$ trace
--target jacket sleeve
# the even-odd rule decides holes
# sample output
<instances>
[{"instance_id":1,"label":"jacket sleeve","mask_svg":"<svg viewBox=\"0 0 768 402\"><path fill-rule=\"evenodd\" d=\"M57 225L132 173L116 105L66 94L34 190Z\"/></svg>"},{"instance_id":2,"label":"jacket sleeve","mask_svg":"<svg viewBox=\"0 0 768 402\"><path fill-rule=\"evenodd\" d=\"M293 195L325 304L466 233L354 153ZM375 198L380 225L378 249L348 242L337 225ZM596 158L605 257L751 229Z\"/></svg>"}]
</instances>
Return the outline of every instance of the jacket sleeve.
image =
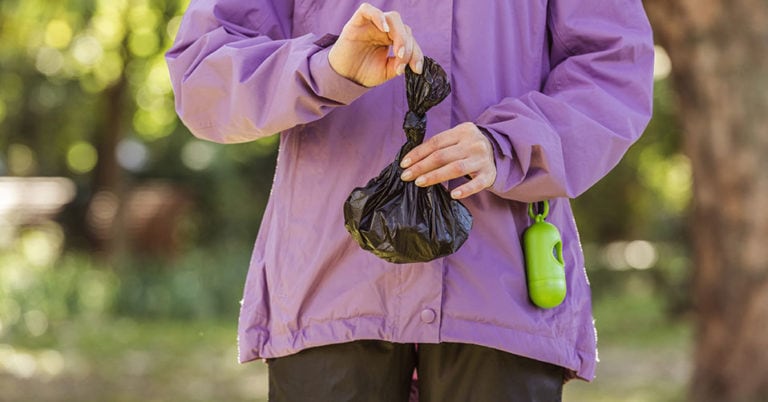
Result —
<instances>
[{"instance_id":1,"label":"jacket sleeve","mask_svg":"<svg viewBox=\"0 0 768 402\"><path fill-rule=\"evenodd\" d=\"M518 98L507 98L483 112L475 122L490 138L496 152L497 178L490 191L504 198L527 202L559 197L575 197L584 192L612 169L630 146L643 132L651 115L653 78L653 44L651 30L640 0L594 0L588 1L550 0L548 22L551 37L550 58L551 69L541 91L532 91Z\"/></svg>"},{"instance_id":2,"label":"jacket sleeve","mask_svg":"<svg viewBox=\"0 0 768 402\"><path fill-rule=\"evenodd\" d=\"M311 34L293 38L291 22L294 2L267 0L192 0L184 16L173 46L166 54L174 93L177 113L188 128L198 137L216 142L229 143L248 141L271 135L292 127L319 119L336 107L350 103L365 92L366 88L337 74L328 63L328 49L317 44L319 36Z\"/></svg>"}]
</instances>

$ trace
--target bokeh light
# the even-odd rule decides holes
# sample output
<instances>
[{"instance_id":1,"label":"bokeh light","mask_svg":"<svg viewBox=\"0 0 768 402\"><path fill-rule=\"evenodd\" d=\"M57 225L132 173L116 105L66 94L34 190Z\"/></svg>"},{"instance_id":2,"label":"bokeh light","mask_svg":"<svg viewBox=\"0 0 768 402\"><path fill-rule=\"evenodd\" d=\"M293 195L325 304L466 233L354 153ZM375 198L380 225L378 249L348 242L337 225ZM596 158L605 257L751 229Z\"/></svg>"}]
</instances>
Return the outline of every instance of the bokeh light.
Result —
<instances>
[{"instance_id":1,"label":"bokeh light","mask_svg":"<svg viewBox=\"0 0 768 402\"><path fill-rule=\"evenodd\" d=\"M155 53L159 47L159 39L156 33L149 31L142 31L140 32L135 32L131 34L128 44L128 48L133 55L140 58L147 57Z\"/></svg>"},{"instance_id":2,"label":"bokeh light","mask_svg":"<svg viewBox=\"0 0 768 402\"><path fill-rule=\"evenodd\" d=\"M97 234L103 238L110 238L110 231L116 217L120 203L118 197L110 191L102 190L95 194L91 201L87 214L87 221L89 225Z\"/></svg>"},{"instance_id":3,"label":"bokeh light","mask_svg":"<svg viewBox=\"0 0 768 402\"><path fill-rule=\"evenodd\" d=\"M659 253L656 245L651 242L644 240L635 240L631 241L618 241L612 242L603 247L601 259L604 265L611 270L620 271L624 271L632 269L639 270L646 270L654 267L658 261Z\"/></svg>"},{"instance_id":4,"label":"bokeh light","mask_svg":"<svg viewBox=\"0 0 768 402\"><path fill-rule=\"evenodd\" d=\"M47 76L53 76L59 73L62 69L64 65L64 57L60 51L56 49L48 47L44 47L39 49L37 54L35 66L38 71Z\"/></svg>"},{"instance_id":5,"label":"bokeh light","mask_svg":"<svg viewBox=\"0 0 768 402\"><path fill-rule=\"evenodd\" d=\"M148 148L141 142L131 138L127 138L120 141L117 147L116 153L118 162L120 166L127 170L137 172L142 170L146 165L148 157Z\"/></svg>"},{"instance_id":6,"label":"bokeh light","mask_svg":"<svg viewBox=\"0 0 768 402\"><path fill-rule=\"evenodd\" d=\"M95 167L98 159L98 155L96 150L90 143L83 141L77 141L70 146L67 152L67 164L72 173L81 174L89 172Z\"/></svg>"},{"instance_id":7,"label":"bokeh light","mask_svg":"<svg viewBox=\"0 0 768 402\"><path fill-rule=\"evenodd\" d=\"M658 259L658 254L655 246L650 242L642 240L636 240L628 243L625 248L624 255L627 265L635 269L643 270L651 268L655 265Z\"/></svg>"},{"instance_id":8,"label":"bokeh light","mask_svg":"<svg viewBox=\"0 0 768 402\"><path fill-rule=\"evenodd\" d=\"M44 375L50 378L55 377L62 373L65 367L65 362L62 355L59 351L48 349L41 351L37 357L39 369L41 370Z\"/></svg>"},{"instance_id":9,"label":"bokeh light","mask_svg":"<svg viewBox=\"0 0 768 402\"><path fill-rule=\"evenodd\" d=\"M183 19L179 16L177 16L170 19L166 26L166 32L168 36L171 40L175 39L177 33L181 23L181 19Z\"/></svg>"},{"instance_id":10,"label":"bokeh light","mask_svg":"<svg viewBox=\"0 0 768 402\"><path fill-rule=\"evenodd\" d=\"M33 174L37 166L37 164L34 151L29 147L25 145L17 143L9 145L7 152L7 160L8 168L11 174L19 176L28 176Z\"/></svg>"},{"instance_id":11,"label":"bokeh light","mask_svg":"<svg viewBox=\"0 0 768 402\"><path fill-rule=\"evenodd\" d=\"M45 313L39 310L29 310L24 315L24 322L27 329L30 335L37 337L43 335L47 331L48 327L48 318Z\"/></svg>"},{"instance_id":12,"label":"bokeh light","mask_svg":"<svg viewBox=\"0 0 768 402\"><path fill-rule=\"evenodd\" d=\"M100 61L103 54L103 49L98 39L90 35L85 35L76 39L72 51L72 55L81 65L89 67L95 65Z\"/></svg>"},{"instance_id":13,"label":"bokeh light","mask_svg":"<svg viewBox=\"0 0 768 402\"><path fill-rule=\"evenodd\" d=\"M64 234L62 228L56 223L50 222L45 225L24 231L20 237L19 241L20 245L20 250L27 262L34 266L41 267L48 267L56 261L61 254L64 241Z\"/></svg>"},{"instance_id":14,"label":"bokeh light","mask_svg":"<svg viewBox=\"0 0 768 402\"><path fill-rule=\"evenodd\" d=\"M654 67L653 75L655 80L662 80L666 78L670 75L672 69L671 60L665 49L658 45L654 47L655 52Z\"/></svg>"},{"instance_id":15,"label":"bokeh light","mask_svg":"<svg viewBox=\"0 0 768 402\"><path fill-rule=\"evenodd\" d=\"M79 285L79 296L78 300L80 308L86 313L97 315L103 313L110 305L112 296L116 290L118 283L117 279L109 273L93 270L82 273Z\"/></svg>"},{"instance_id":16,"label":"bokeh light","mask_svg":"<svg viewBox=\"0 0 768 402\"><path fill-rule=\"evenodd\" d=\"M687 156L678 153L672 156L665 155L659 147L649 146L642 151L638 162L638 174L642 183L661 197L660 201L666 208L679 213L686 209L692 196L692 186L693 182L691 162Z\"/></svg>"},{"instance_id":17,"label":"bokeh light","mask_svg":"<svg viewBox=\"0 0 768 402\"><path fill-rule=\"evenodd\" d=\"M35 358L30 354L15 350L12 346L0 344L0 367L6 372L18 378L30 378L34 375L37 368L37 364Z\"/></svg>"},{"instance_id":18,"label":"bokeh light","mask_svg":"<svg viewBox=\"0 0 768 402\"><path fill-rule=\"evenodd\" d=\"M207 169L211 164L213 162L216 151L215 147L213 144L197 140L192 140L183 146L181 153L181 159L185 166L192 170L199 171Z\"/></svg>"},{"instance_id":19,"label":"bokeh light","mask_svg":"<svg viewBox=\"0 0 768 402\"><path fill-rule=\"evenodd\" d=\"M72 29L66 21L61 19L54 19L47 24L45 34L45 41L46 45L59 49L65 48L69 45L72 38Z\"/></svg>"},{"instance_id":20,"label":"bokeh light","mask_svg":"<svg viewBox=\"0 0 768 402\"><path fill-rule=\"evenodd\" d=\"M122 57L118 51L114 50L110 50L103 54L101 62L96 66L95 66L93 71L94 77L98 82L100 87L106 88L119 80L122 75L124 67L124 62Z\"/></svg>"},{"instance_id":21,"label":"bokeh light","mask_svg":"<svg viewBox=\"0 0 768 402\"><path fill-rule=\"evenodd\" d=\"M93 29L94 34L105 48L115 48L120 45L125 35L125 27L122 20L119 16L114 14L114 11L108 13L107 10L113 10L110 8L103 10L90 21Z\"/></svg>"}]
</instances>

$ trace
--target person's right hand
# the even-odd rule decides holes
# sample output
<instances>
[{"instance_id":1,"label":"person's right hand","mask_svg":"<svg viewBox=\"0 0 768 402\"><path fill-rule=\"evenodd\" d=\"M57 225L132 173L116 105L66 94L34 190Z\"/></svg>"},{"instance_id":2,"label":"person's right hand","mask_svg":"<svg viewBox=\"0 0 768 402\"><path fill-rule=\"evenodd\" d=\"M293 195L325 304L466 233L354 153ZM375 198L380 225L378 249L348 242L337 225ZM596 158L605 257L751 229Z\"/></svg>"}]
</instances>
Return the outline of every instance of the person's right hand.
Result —
<instances>
[{"instance_id":1,"label":"person's right hand","mask_svg":"<svg viewBox=\"0 0 768 402\"><path fill-rule=\"evenodd\" d=\"M334 70L341 75L367 87L377 86L398 75L402 75L407 64L413 71L420 74L423 66L423 54L411 32L411 28L404 24L399 14L395 11L384 12L367 3L363 3L345 25L338 39L329 52L329 63ZM394 54L390 57L390 45Z\"/></svg>"}]
</instances>

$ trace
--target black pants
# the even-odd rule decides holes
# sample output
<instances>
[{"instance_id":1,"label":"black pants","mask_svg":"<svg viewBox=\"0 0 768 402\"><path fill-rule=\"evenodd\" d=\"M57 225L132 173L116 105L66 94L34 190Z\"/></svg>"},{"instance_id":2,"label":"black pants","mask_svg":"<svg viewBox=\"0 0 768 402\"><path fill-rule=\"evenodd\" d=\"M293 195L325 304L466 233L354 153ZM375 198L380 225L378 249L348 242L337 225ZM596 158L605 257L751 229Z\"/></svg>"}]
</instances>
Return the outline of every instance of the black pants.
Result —
<instances>
[{"instance_id":1,"label":"black pants","mask_svg":"<svg viewBox=\"0 0 768 402\"><path fill-rule=\"evenodd\" d=\"M470 401L474 402L535 401L550 402L561 401L564 369L560 367L477 345L452 343L430 344L399 344L380 341L366 340L307 349L294 355L269 360L269 400L276 402L333 401L390 402L408 402L413 372L417 368L419 401L435 402Z\"/></svg>"}]
</instances>

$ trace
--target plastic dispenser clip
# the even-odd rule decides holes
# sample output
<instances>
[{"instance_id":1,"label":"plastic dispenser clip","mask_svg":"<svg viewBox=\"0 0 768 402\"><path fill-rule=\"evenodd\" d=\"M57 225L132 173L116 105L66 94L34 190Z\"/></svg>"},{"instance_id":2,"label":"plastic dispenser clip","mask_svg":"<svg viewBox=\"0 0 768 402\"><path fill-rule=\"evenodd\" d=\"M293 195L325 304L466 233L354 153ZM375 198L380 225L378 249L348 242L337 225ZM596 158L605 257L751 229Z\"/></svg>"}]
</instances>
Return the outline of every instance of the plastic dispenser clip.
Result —
<instances>
[{"instance_id":1,"label":"plastic dispenser clip","mask_svg":"<svg viewBox=\"0 0 768 402\"><path fill-rule=\"evenodd\" d=\"M527 282L529 297L536 306L547 309L555 307L561 304L565 298L567 285L566 284L561 235L556 226L545 221L549 211L549 201L542 201L543 207L539 214L534 214L534 203L529 204L528 211L530 217L534 219L534 223L524 232L523 237Z\"/></svg>"}]
</instances>

